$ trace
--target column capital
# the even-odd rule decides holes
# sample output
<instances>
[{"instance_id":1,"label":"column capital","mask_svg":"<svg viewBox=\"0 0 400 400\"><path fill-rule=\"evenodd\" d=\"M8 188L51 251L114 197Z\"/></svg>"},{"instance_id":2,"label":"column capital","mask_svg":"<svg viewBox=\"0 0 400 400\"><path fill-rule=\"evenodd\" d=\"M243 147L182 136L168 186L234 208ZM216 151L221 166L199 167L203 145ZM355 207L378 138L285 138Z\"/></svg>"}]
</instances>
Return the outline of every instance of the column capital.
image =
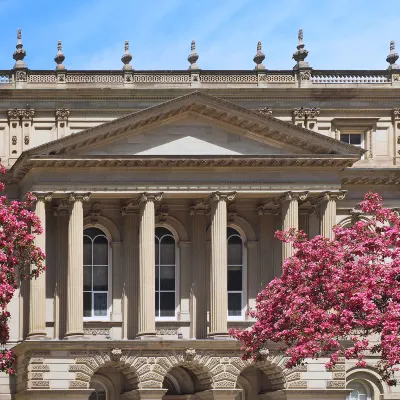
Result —
<instances>
[{"instance_id":1,"label":"column capital","mask_svg":"<svg viewBox=\"0 0 400 400\"><path fill-rule=\"evenodd\" d=\"M53 192L32 192L32 194L36 197L36 201L50 202L52 199Z\"/></svg>"},{"instance_id":2,"label":"column capital","mask_svg":"<svg viewBox=\"0 0 400 400\"><path fill-rule=\"evenodd\" d=\"M68 195L68 201L71 203L73 203L77 201L84 202L86 202L90 200L91 193L89 192L83 193L73 192Z\"/></svg>"},{"instance_id":3,"label":"column capital","mask_svg":"<svg viewBox=\"0 0 400 400\"><path fill-rule=\"evenodd\" d=\"M341 190L337 191L327 191L322 193L316 197L314 197L310 199L310 203L315 206L320 205L322 202L332 200L338 201L339 200L343 200L347 194L347 190Z\"/></svg>"},{"instance_id":4,"label":"column capital","mask_svg":"<svg viewBox=\"0 0 400 400\"><path fill-rule=\"evenodd\" d=\"M158 192L154 193L150 192L144 192L132 199L132 200L128 205L128 207L139 207L141 203L145 203L150 201L153 202L158 202L162 200L163 192Z\"/></svg>"},{"instance_id":5,"label":"column capital","mask_svg":"<svg viewBox=\"0 0 400 400\"><path fill-rule=\"evenodd\" d=\"M277 205L284 202L297 200L298 201L305 201L307 197L309 192L307 191L302 192L298 192L288 191L274 200L274 204Z\"/></svg>"},{"instance_id":6,"label":"column capital","mask_svg":"<svg viewBox=\"0 0 400 400\"><path fill-rule=\"evenodd\" d=\"M217 191L212 193L206 198L202 200L203 205L207 205L206 206L218 201L233 201L235 198L237 192L236 191L230 192L223 192Z\"/></svg>"},{"instance_id":7,"label":"column capital","mask_svg":"<svg viewBox=\"0 0 400 400\"><path fill-rule=\"evenodd\" d=\"M64 199L63 199L59 204L53 207L53 215L57 217L66 216L70 215L69 214L69 204L68 200Z\"/></svg>"}]
</instances>

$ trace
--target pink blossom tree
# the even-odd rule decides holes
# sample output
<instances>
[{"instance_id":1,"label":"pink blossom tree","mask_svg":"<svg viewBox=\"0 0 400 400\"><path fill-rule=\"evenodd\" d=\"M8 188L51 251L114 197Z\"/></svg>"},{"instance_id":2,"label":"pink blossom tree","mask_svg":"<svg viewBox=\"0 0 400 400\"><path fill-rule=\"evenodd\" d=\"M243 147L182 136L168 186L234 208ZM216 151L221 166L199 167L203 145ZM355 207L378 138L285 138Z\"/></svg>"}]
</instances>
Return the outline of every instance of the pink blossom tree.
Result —
<instances>
[{"instance_id":1,"label":"pink blossom tree","mask_svg":"<svg viewBox=\"0 0 400 400\"><path fill-rule=\"evenodd\" d=\"M5 196L0 196L0 315L0 343L2 347L0 351L0 371L12 374L16 374L13 366L15 359L11 350L4 348L9 338L9 324L10 314L7 310L7 306L11 300L18 285L19 279L32 279L37 277L44 269L44 262L45 256L41 249L35 246L34 240L35 236L42 233L40 221L34 213L30 210L36 198L28 194L25 201L8 201ZM4 175L5 171L3 166L0 166L0 173ZM4 191L4 184L0 183L0 191Z\"/></svg>"},{"instance_id":2,"label":"pink blossom tree","mask_svg":"<svg viewBox=\"0 0 400 400\"><path fill-rule=\"evenodd\" d=\"M334 240L319 236L308 241L304 232L292 229L287 232L277 232L275 236L285 242L292 242L296 253L284 262L282 276L273 280L257 297L256 308L248 313L257 320L249 330L230 330L231 335L243 342L244 358L259 359L261 350L270 342L278 343L282 351L289 357L285 367L291 368L304 363L306 358L330 357L325 367L330 370L338 361L339 357L357 360L357 366L362 367L366 366L365 356L368 351L381 356L376 365L384 381L391 385L397 384L394 374L400 361L400 218L396 212L383 207L381 197L374 193L368 193L361 204L362 212L369 215L367 219L358 221L349 227L334 226Z\"/></svg>"}]
</instances>

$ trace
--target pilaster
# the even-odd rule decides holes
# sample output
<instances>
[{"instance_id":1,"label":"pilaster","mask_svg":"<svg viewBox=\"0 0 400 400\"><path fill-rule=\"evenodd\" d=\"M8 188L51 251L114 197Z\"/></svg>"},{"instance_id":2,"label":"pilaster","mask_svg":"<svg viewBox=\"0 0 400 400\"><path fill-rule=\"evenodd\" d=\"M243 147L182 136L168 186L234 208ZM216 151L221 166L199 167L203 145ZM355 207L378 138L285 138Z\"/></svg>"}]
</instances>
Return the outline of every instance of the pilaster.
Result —
<instances>
[{"instance_id":1,"label":"pilaster","mask_svg":"<svg viewBox=\"0 0 400 400\"><path fill-rule=\"evenodd\" d=\"M207 264L206 261L206 216L210 213L210 208L206 206L195 206L190 209L190 214L193 218L193 222L192 241L193 241L192 252L193 286L191 301L191 307L192 311L191 320L191 336L198 339L203 339L207 337L207 306L206 273Z\"/></svg>"},{"instance_id":2,"label":"pilaster","mask_svg":"<svg viewBox=\"0 0 400 400\"><path fill-rule=\"evenodd\" d=\"M123 274L124 278L123 289L123 339L133 339L137 336L138 329L137 311L138 307L137 285L139 273L138 268L139 247L138 230L138 222L139 210L127 207L123 207L121 211L123 218L123 263L124 269Z\"/></svg>"},{"instance_id":3,"label":"pilaster","mask_svg":"<svg viewBox=\"0 0 400 400\"><path fill-rule=\"evenodd\" d=\"M259 290L263 290L274 277L274 247L275 218L279 213L279 209L275 208L268 208L265 206L261 206L257 208L257 213L260 218L260 269Z\"/></svg>"},{"instance_id":4,"label":"pilaster","mask_svg":"<svg viewBox=\"0 0 400 400\"><path fill-rule=\"evenodd\" d=\"M62 109L57 109L55 113L56 119L57 135L57 139L59 139L68 135L69 134L69 130L68 121L70 112L69 110L65 108L60 108Z\"/></svg>"},{"instance_id":5,"label":"pilaster","mask_svg":"<svg viewBox=\"0 0 400 400\"><path fill-rule=\"evenodd\" d=\"M29 326L28 339L42 339L46 338L46 272L44 271L36 278L30 280L29 309ZM37 199L35 203L35 213L40 220L43 232L35 237L35 245L45 252L46 250L46 219L45 202L52 201L51 193L34 193ZM32 264L31 270L36 267Z\"/></svg>"},{"instance_id":6,"label":"pilaster","mask_svg":"<svg viewBox=\"0 0 400 400\"><path fill-rule=\"evenodd\" d=\"M227 202L233 200L235 196L235 192L226 193L216 192L203 201L203 205L211 205L211 259L210 282L210 326L209 337L227 336Z\"/></svg>"},{"instance_id":7,"label":"pilaster","mask_svg":"<svg viewBox=\"0 0 400 400\"><path fill-rule=\"evenodd\" d=\"M112 308L111 319L112 321L121 322L122 320L122 279L123 275L122 264L122 242L118 241L111 242L112 256L113 275L112 284Z\"/></svg>"},{"instance_id":8,"label":"pilaster","mask_svg":"<svg viewBox=\"0 0 400 400\"><path fill-rule=\"evenodd\" d=\"M89 200L91 194L72 193L68 199L71 205L68 224L68 267L67 280L68 284L67 289L67 315L66 338L78 338L83 336L83 297L82 295L83 281L83 202Z\"/></svg>"},{"instance_id":9,"label":"pilaster","mask_svg":"<svg viewBox=\"0 0 400 400\"><path fill-rule=\"evenodd\" d=\"M138 331L137 336L141 338L153 337L156 335L155 320L155 242L154 238L155 226L155 207L154 203L162 200L162 193L143 193L138 198L133 201L140 206L139 229L139 280L138 278L139 287L137 288L139 296L138 302L139 306L138 315Z\"/></svg>"}]
</instances>

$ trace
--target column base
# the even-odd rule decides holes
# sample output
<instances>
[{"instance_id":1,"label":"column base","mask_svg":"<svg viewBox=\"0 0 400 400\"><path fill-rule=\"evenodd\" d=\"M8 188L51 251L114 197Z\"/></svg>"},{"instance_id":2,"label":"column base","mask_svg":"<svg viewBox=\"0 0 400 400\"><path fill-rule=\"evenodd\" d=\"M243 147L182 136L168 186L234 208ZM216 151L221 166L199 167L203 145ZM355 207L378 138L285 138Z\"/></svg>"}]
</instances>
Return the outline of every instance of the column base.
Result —
<instances>
[{"instance_id":1,"label":"column base","mask_svg":"<svg viewBox=\"0 0 400 400\"><path fill-rule=\"evenodd\" d=\"M49 339L46 334L47 333L33 333L28 335L26 339L27 340L45 340Z\"/></svg>"},{"instance_id":2,"label":"column base","mask_svg":"<svg viewBox=\"0 0 400 400\"><path fill-rule=\"evenodd\" d=\"M73 341L76 340L88 340L89 338L82 333L83 334L68 334L62 339L65 340Z\"/></svg>"},{"instance_id":3,"label":"column base","mask_svg":"<svg viewBox=\"0 0 400 400\"><path fill-rule=\"evenodd\" d=\"M156 332L142 332L136 334L136 339L141 340L160 340L160 337L157 336Z\"/></svg>"},{"instance_id":4,"label":"column base","mask_svg":"<svg viewBox=\"0 0 400 400\"><path fill-rule=\"evenodd\" d=\"M228 339L235 340L227 333L229 332L212 332L208 334L208 339L223 340L230 340Z\"/></svg>"}]
</instances>

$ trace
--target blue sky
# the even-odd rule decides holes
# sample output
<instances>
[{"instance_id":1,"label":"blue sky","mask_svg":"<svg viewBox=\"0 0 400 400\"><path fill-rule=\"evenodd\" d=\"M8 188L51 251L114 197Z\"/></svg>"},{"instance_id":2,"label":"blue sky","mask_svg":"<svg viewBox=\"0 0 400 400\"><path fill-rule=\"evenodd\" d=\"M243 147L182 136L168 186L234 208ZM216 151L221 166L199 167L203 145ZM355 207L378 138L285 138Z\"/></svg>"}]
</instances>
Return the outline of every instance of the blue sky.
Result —
<instances>
[{"instance_id":1,"label":"blue sky","mask_svg":"<svg viewBox=\"0 0 400 400\"><path fill-rule=\"evenodd\" d=\"M22 29L24 47L27 52L26 62L30 69L53 69L58 40L62 40L66 59L64 63L68 69L120 69L125 40L129 39L133 58L132 64L135 69L187 69L191 40L195 39L199 56L198 65L203 69L254 69L253 57L256 52L257 41L261 40L266 58L264 63L268 69L291 69L295 63L291 58L297 44L297 30L303 27L305 44L310 53L307 60L314 69L385 69L390 40L396 40L400 51L400 15L395 1L349 0L165 0L70 0L63 1L34 0L0 0L1 41L0 50L0 69L13 68L12 54L15 48L17 27Z\"/></svg>"}]
</instances>

